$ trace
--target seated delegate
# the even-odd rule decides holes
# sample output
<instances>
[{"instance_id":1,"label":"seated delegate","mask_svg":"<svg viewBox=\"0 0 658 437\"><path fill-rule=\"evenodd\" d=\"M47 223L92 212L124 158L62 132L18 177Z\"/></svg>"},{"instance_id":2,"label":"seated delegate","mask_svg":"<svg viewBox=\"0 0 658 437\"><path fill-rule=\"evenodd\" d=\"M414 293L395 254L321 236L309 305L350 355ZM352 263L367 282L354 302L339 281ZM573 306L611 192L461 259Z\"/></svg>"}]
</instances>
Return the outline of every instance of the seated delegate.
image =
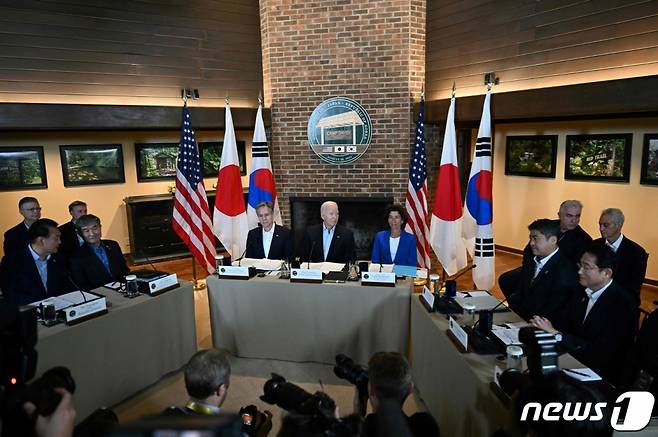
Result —
<instances>
[{"instance_id":1,"label":"seated delegate","mask_svg":"<svg viewBox=\"0 0 658 437\"><path fill-rule=\"evenodd\" d=\"M246 258L262 258L288 260L292 259L293 255L293 243L289 229L275 223L273 217L273 206L271 202L261 202L255 208L260 226L250 230L247 237Z\"/></svg>"},{"instance_id":2,"label":"seated delegate","mask_svg":"<svg viewBox=\"0 0 658 437\"><path fill-rule=\"evenodd\" d=\"M79 217L75 226L85 242L77 251L71 260L71 271L77 287L87 291L117 280L121 280L129 271L125 260L117 241L102 239L101 223L99 218L90 214Z\"/></svg>"},{"instance_id":3,"label":"seated delegate","mask_svg":"<svg viewBox=\"0 0 658 437\"><path fill-rule=\"evenodd\" d=\"M378 232L375 238L371 259L372 263L416 266L417 262L416 240L413 235L403 230L406 220L406 215L404 209L399 205L393 205L387 209L386 215L390 230L386 230Z\"/></svg>"},{"instance_id":4,"label":"seated delegate","mask_svg":"<svg viewBox=\"0 0 658 437\"><path fill-rule=\"evenodd\" d=\"M336 202L330 201L322 203L320 213L323 222L317 225L311 226L305 232L302 245L302 261L321 262L347 263L356 260L354 235L350 229L337 224L339 217L339 210Z\"/></svg>"},{"instance_id":5,"label":"seated delegate","mask_svg":"<svg viewBox=\"0 0 658 437\"><path fill-rule=\"evenodd\" d=\"M59 295L72 290L65 263L57 254L60 243L60 233L57 223L51 219L37 219L29 228L29 244L9 255L4 262L7 274L2 285L3 291L10 304L14 306L22 305Z\"/></svg>"}]
</instances>

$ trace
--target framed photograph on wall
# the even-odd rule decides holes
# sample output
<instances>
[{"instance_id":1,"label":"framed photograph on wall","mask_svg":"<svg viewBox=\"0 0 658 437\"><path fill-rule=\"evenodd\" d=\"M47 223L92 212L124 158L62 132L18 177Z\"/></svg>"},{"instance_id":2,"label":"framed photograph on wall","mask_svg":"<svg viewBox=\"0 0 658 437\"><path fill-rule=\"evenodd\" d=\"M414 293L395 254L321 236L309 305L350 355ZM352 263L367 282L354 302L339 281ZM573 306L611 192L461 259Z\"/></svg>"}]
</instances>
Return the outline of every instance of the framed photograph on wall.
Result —
<instances>
[{"instance_id":1,"label":"framed photograph on wall","mask_svg":"<svg viewBox=\"0 0 658 437\"><path fill-rule=\"evenodd\" d=\"M557 143L558 139L558 135L535 135L533 136L507 136L506 143L505 175L513 175L548 178L555 178L556 172Z\"/></svg>"},{"instance_id":2,"label":"framed photograph on wall","mask_svg":"<svg viewBox=\"0 0 658 437\"><path fill-rule=\"evenodd\" d=\"M45 166L43 146L36 146L34 147L4 147L0 148L0 191L6 191L24 189L30 189L47 188L47 180Z\"/></svg>"},{"instance_id":3,"label":"framed photograph on wall","mask_svg":"<svg viewBox=\"0 0 658 437\"><path fill-rule=\"evenodd\" d=\"M175 179L176 175L176 162L178 154L179 143L143 143L141 144L135 144L135 153L137 169L137 179L139 182L161 180Z\"/></svg>"},{"instance_id":4,"label":"framed photograph on wall","mask_svg":"<svg viewBox=\"0 0 658 437\"><path fill-rule=\"evenodd\" d=\"M201 163L203 170L203 177L217 177L219 167L221 163L221 157L223 145L223 142L198 142ZM236 141L240 170L240 174L243 176L247 174L246 163L246 145L245 141Z\"/></svg>"},{"instance_id":5,"label":"framed photograph on wall","mask_svg":"<svg viewBox=\"0 0 658 437\"><path fill-rule=\"evenodd\" d=\"M632 144L632 134L597 134L595 135L567 135L566 140L566 154L565 179L580 180L628 182L630 177L630 164Z\"/></svg>"},{"instance_id":6,"label":"framed photograph on wall","mask_svg":"<svg viewBox=\"0 0 658 437\"><path fill-rule=\"evenodd\" d=\"M64 182L64 186L73 186L118 183L125 182L122 148L122 144L95 144L91 145L60 145L59 148Z\"/></svg>"},{"instance_id":7,"label":"framed photograph on wall","mask_svg":"<svg viewBox=\"0 0 658 437\"><path fill-rule=\"evenodd\" d=\"M640 183L650 185L658 185L658 134L645 134L644 137L643 151L642 155L641 176Z\"/></svg>"}]
</instances>

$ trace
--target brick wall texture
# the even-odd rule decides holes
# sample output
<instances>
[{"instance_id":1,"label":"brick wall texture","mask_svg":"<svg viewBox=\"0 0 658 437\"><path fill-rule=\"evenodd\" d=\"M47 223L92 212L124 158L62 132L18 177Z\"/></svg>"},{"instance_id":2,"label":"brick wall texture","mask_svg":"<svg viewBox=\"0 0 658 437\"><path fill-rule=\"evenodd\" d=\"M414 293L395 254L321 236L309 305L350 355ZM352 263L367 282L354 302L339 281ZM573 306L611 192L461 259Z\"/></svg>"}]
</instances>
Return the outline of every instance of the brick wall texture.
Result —
<instances>
[{"instance_id":1,"label":"brick wall texture","mask_svg":"<svg viewBox=\"0 0 658 437\"><path fill-rule=\"evenodd\" d=\"M272 125L269 137L270 149L284 223L289 224L289 198L295 196L390 197L403 204L407 184L409 156L412 145L414 124L413 103L420 99L425 71L425 43L426 9L425 0L322 0L316 1L260 0L260 8L265 106L271 107ZM351 164L335 165L326 163L316 156L309 147L306 134L308 120L314 108L324 100L338 96L348 97L360 103L370 115L372 123L372 141L369 149L361 158Z\"/></svg>"}]
</instances>

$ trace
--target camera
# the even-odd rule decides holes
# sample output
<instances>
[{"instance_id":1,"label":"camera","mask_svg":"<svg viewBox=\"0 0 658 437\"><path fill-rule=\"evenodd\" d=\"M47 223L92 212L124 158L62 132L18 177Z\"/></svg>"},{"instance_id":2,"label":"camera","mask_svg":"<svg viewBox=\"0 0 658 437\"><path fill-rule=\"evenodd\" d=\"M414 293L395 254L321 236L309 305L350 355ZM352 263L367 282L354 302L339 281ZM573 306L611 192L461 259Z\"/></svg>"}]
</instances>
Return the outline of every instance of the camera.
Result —
<instances>
[{"instance_id":1,"label":"camera","mask_svg":"<svg viewBox=\"0 0 658 437\"><path fill-rule=\"evenodd\" d=\"M276 405L286 410L305 415L317 415L325 417L334 417L335 403L329 396L319 391L312 395L300 387L285 380L285 378L272 372L272 378L265 382L263 390L264 392L260 399L270 404Z\"/></svg>"},{"instance_id":2,"label":"camera","mask_svg":"<svg viewBox=\"0 0 658 437\"><path fill-rule=\"evenodd\" d=\"M39 378L27 384L36 372L37 354L35 348L37 341L37 324L36 307L22 307L18 310L2 307L0 311L2 323L0 330L0 408L2 414L2 435L32 435L33 423L35 415L48 416L54 412L61 400L61 396L54 388L63 388L73 394L75 390L75 383L69 370L63 367L55 367L47 371ZM23 408L25 402L30 402L37 407L32 417L28 417Z\"/></svg>"},{"instance_id":3,"label":"camera","mask_svg":"<svg viewBox=\"0 0 658 437\"><path fill-rule=\"evenodd\" d=\"M556 349L557 341L554 335L534 327L529 326L519 329L519 339L523 344L524 350L527 357L527 364L528 370L527 374L523 373L518 369L512 368L503 371L499 378L499 384L504 393L511 397L517 391L529 386L532 381L535 381L555 372L559 371L558 358L558 353Z\"/></svg>"},{"instance_id":4,"label":"camera","mask_svg":"<svg viewBox=\"0 0 658 437\"><path fill-rule=\"evenodd\" d=\"M340 354L335 357L336 364L334 367L334 373L338 378L346 380L356 386L360 395L365 396L367 395L368 381L369 383L367 367L355 363L352 359L343 354Z\"/></svg>"},{"instance_id":5,"label":"camera","mask_svg":"<svg viewBox=\"0 0 658 437\"><path fill-rule=\"evenodd\" d=\"M247 405L249 406L242 407L239 412L242 422L241 431L251 437L256 436L259 430L259 427L261 427L268 421L268 416L262 412L258 411L257 407L254 405ZM271 423L270 426L271 429Z\"/></svg>"},{"instance_id":6,"label":"camera","mask_svg":"<svg viewBox=\"0 0 658 437\"><path fill-rule=\"evenodd\" d=\"M527 358L528 372L531 378L548 375L559 370L558 359L558 353L556 348L557 342L554 335L534 327L524 327L519 330L519 340L523 343Z\"/></svg>"},{"instance_id":7,"label":"camera","mask_svg":"<svg viewBox=\"0 0 658 437\"><path fill-rule=\"evenodd\" d=\"M328 437L346 437L358 434L360 423L352 420L341 420L335 417L336 403L324 392L309 393L300 387L287 381L282 376L272 373L272 378L265 382L263 390L264 394L259 398L270 404L276 405L290 412L294 421L302 417L307 431L311 433L321 433Z\"/></svg>"}]
</instances>

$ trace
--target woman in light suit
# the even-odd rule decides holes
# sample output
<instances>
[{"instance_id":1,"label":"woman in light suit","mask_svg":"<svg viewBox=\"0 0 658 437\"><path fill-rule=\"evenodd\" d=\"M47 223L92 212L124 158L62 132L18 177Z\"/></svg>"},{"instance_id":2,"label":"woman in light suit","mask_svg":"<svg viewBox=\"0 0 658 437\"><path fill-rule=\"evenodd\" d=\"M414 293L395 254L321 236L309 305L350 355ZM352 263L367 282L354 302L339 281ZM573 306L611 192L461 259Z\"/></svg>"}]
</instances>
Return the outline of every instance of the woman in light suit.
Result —
<instances>
[{"instance_id":1,"label":"woman in light suit","mask_svg":"<svg viewBox=\"0 0 658 437\"><path fill-rule=\"evenodd\" d=\"M413 266L417 266L417 256L416 241L414 235L403 230L406 220L406 215L404 209L399 205L393 205L387 209L386 215L390 229L378 232L375 238L374 245L371 258L373 263L382 264L391 264Z\"/></svg>"}]
</instances>

